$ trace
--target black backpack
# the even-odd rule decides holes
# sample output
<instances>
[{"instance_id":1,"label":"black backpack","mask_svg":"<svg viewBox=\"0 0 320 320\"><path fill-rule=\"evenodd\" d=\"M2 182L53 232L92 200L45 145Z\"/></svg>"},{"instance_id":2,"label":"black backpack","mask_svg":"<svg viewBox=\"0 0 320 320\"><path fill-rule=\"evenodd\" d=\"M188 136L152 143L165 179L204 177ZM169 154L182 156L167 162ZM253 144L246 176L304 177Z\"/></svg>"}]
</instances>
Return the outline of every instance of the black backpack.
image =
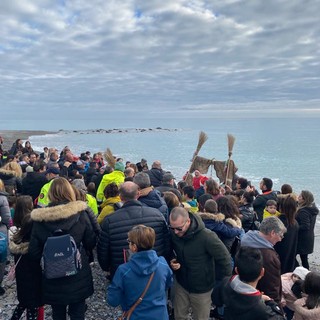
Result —
<instances>
[{"instance_id":1,"label":"black backpack","mask_svg":"<svg viewBox=\"0 0 320 320\"><path fill-rule=\"evenodd\" d=\"M52 236L48 237L45 243L43 251L41 260L41 264L44 276L48 279L53 279L71 276L75 275L82 267L81 259L81 255L73 237L67 233L66 234L60 229L54 231Z\"/></svg>"}]
</instances>

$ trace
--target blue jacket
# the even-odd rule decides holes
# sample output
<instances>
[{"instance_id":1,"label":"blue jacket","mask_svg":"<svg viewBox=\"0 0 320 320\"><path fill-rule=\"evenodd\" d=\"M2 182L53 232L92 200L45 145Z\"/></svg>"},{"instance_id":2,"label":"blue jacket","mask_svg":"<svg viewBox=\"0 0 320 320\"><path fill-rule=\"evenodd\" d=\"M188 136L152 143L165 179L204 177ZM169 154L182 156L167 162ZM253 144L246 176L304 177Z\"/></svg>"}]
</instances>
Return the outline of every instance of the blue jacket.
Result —
<instances>
[{"instance_id":1,"label":"blue jacket","mask_svg":"<svg viewBox=\"0 0 320 320\"><path fill-rule=\"evenodd\" d=\"M135 309L130 318L131 320L140 319L138 320L149 319L160 319L164 320L168 319L166 290L171 286L173 281L172 272L163 256L159 258L154 250L150 250L134 253L128 263L120 265L116 272L112 282L107 289L107 303L114 307L121 305L122 309L126 311L138 300L144 290L152 272L156 272L147 292L142 301Z\"/></svg>"},{"instance_id":2,"label":"blue jacket","mask_svg":"<svg viewBox=\"0 0 320 320\"><path fill-rule=\"evenodd\" d=\"M168 207L165 201L161 195L160 191L156 190L155 189L154 191L152 187L148 187L140 190L141 195L138 199L142 204L144 206L152 207L158 209L164 216L166 220L167 222L168 220L168 216L169 212L168 211Z\"/></svg>"}]
</instances>

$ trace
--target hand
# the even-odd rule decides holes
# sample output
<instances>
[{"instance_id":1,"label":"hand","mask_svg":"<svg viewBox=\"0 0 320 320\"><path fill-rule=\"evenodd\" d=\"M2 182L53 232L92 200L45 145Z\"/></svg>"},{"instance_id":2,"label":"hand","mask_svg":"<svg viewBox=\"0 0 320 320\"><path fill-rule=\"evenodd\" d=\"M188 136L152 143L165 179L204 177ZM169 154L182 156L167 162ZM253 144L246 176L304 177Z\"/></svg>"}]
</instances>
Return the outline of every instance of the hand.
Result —
<instances>
[{"instance_id":1,"label":"hand","mask_svg":"<svg viewBox=\"0 0 320 320\"><path fill-rule=\"evenodd\" d=\"M269 296L262 294L262 298L265 302L268 301L272 300Z\"/></svg>"},{"instance_id":2,"label":"hand","mask_svg":"<svg viewBox=\"0 0 320 320\"><path fill-rule=\"evenodd\" d=\"M180 269L181 266L180 263L178 263L176 259L172 259L170 262L170 264L171 268L175 271L179 269Z\"/></svg>"}]
</instances>

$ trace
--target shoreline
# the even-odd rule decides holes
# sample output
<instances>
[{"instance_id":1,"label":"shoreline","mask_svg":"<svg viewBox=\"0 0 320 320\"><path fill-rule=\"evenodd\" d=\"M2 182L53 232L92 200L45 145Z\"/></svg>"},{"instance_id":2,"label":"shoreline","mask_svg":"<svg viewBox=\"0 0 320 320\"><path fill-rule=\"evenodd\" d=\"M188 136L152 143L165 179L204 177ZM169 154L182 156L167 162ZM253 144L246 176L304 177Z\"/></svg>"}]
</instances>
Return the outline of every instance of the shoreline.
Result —
<instances>
[{"instance_id":1,"label":"shoreline","mask_svg":"<svg viewBox=\"0 0 320 320\"><path fill-rule=\"evenodd\" d=\"M56 133L56 131L52 131L34 130L0 130L0 135L3 139L4 140L3 145L3 149L6 150L10 150L10 149L12 145L17 139L26 140L31 136L39 135L52 134Z\"/></svg>"}]
</instances>

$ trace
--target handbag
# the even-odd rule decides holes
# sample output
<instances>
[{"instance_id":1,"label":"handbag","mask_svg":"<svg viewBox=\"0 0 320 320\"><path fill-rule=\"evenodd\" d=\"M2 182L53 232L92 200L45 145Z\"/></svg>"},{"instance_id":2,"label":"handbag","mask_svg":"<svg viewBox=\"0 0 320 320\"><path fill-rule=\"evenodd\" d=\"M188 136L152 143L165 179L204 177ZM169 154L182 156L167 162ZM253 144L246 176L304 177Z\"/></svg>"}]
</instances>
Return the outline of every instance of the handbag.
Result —
<instances>
[{"instance_id":1,"label":"handbag","mask_svg":"<svg viewBox=\"0 0 320 320\"><path fill-rule=\"evenodd\" d=\"M8 272L7 279L9 281L14 281L15 279L15 270L22 256L21 254L17 262L15 263L17 264L12 265L9 270Z\"/></svg>"},{"instance_id":2,"label":"handbag","mask_svg":"<svg viewBox=\"0 0 320 320\"><path fill-rule=\"evenodd\" d=\"M128 311L123 312L123 313L118 320L129 320L133 312L138 305L142 302L143 298L145 295L151 283L154 276L154 272L153 272L150 277L146 286L143 292L136 302L133 305Z\"/></svg>"}]
</instances>

